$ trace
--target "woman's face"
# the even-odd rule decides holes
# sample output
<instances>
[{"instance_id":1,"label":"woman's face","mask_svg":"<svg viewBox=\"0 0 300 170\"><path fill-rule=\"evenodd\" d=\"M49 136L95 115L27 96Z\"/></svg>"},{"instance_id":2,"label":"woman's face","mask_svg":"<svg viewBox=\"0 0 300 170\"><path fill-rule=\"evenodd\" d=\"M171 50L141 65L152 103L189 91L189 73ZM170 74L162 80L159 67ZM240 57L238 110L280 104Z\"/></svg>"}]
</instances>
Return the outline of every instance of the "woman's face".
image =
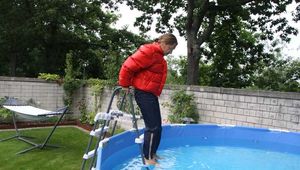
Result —
<instances>
[{"instance_id":1,"label":"woman's face","mask_svg":"<svg viewBox=\"0 0 300 170\"><path fill-rule=\"evenodd\" d=\"M174 49L176 48L177 44L169 45L171 44L165 44L163 41L160 45L164 53L164 55L166 55L171 54Z\"/></svg>"}]
</instances>

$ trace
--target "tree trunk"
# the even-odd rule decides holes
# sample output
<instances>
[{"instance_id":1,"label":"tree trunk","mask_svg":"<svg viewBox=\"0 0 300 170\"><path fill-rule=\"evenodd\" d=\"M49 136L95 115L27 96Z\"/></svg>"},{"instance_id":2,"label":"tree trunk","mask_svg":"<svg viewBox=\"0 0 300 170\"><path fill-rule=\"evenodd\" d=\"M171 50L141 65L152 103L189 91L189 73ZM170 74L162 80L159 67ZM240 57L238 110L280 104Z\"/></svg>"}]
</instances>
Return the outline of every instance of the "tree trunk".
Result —
<instances>
[{"instance_id":1,"label":"tree trunk","mask_svg":"<svg viewBox=\"0 0 300 170\"><path fill-rule=\"evenodd\" d=\"M199 70L200 52L199 47L196 47L196 45L188 42L188 52L187 65L188 63L187 70L187 84L190 85L198 85L199 83Z\"/></svg>"},{"instance_id":2,"label":"tree trunk","mask_svg":"<svg viewBox=\"0 0 300 170\"><path fill-rule=\"evenodd\" d=\"M187 31L187 85L198 85L199 81L199 70L200 52L200 46L197 42L197 33L196 29L190 29L188 30Z\"/></svg>"}]
</instances>

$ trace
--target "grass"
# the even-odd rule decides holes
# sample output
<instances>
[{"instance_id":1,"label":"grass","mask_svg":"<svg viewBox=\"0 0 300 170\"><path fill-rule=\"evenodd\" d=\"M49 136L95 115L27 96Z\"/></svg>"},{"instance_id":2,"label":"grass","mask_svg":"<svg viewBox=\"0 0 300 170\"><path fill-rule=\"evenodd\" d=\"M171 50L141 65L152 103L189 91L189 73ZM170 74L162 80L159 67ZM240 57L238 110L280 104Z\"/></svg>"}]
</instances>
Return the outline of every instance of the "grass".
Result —
<instances>
[{"instance_id":1,"label":"grass","mask_svg":"<svg viewBox=\"0 0 300 170\"><path fill-rule=\"evenodd\" d=\"M89 139L89 134L75 127L58 127L51 138L48 144L52 144L61 146L60 148L56 148L46 147L44 150L36 149L23 154L16 155L16 153L25 149L32 146L24 142L16 139L12 139L7 141L0 142L0 170L72 170L81 168L82 158L88 143ZM32 129L22 130L20 134L34 137L33 141L41 144L46 137L50 130L49 128L40 128L38 129ZM16 131L0 131L0 139L2 139L14 135Z\"/></svg>"}]
</instances>

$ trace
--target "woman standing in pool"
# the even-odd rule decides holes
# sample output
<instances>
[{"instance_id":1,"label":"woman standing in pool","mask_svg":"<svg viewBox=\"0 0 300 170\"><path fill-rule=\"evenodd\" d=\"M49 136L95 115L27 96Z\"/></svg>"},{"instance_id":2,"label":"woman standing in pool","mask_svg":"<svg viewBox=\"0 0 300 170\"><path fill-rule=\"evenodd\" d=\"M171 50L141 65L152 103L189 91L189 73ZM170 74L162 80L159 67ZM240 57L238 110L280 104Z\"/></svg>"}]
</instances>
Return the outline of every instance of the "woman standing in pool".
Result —
<instances>
[{"instance_id":1,"label":"woman standing in pool","mask_svg":"<svg viewBox=\"0 0 300 170\"><path fill-rule=\"evenodd\" d=\"M161 36L152 43L143 45L133 54L126 59L121 68L119 75L119 85L126 88L130 87L130 86L134 88L135 99L141 111L144 120L145 126L143 152L145 159L146 164L154 165L157 164L156 158L158 159L156 152L160 143L162 127L161 126L161 117L160 108L159 104L158 97L161 93L165 83L167 74L167 63L165 59L164 60L164 55L171 54L176 47L178 43L176 38L172 33L168 33Z\"/></svg>"}]
</instances>

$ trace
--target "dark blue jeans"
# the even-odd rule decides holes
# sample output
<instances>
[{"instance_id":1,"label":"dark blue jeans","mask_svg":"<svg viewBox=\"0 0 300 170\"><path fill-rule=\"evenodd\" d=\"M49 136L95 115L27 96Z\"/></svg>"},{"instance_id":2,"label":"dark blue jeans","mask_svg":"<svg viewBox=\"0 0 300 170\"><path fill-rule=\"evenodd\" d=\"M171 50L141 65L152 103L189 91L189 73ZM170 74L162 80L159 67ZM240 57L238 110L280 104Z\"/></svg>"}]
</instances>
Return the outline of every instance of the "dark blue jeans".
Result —
<instances>
[{"instance_id":1,"label":"dark blue jeans","mask_svg":"<svg viewBox=\"0 0 300 170\"><path fill-rule=\"evenodd\" d=\"M135 99L141 111L144 121L145 125L144 138L143 150L144 156L147 159L153 159L153 155L157 153L156 152L160 143L161 137L161 133L162 129L161 124L161 117L160 108L159 104L158 97L151 93L136 89L135 90Z\"/></svg>"}]
</instances>

